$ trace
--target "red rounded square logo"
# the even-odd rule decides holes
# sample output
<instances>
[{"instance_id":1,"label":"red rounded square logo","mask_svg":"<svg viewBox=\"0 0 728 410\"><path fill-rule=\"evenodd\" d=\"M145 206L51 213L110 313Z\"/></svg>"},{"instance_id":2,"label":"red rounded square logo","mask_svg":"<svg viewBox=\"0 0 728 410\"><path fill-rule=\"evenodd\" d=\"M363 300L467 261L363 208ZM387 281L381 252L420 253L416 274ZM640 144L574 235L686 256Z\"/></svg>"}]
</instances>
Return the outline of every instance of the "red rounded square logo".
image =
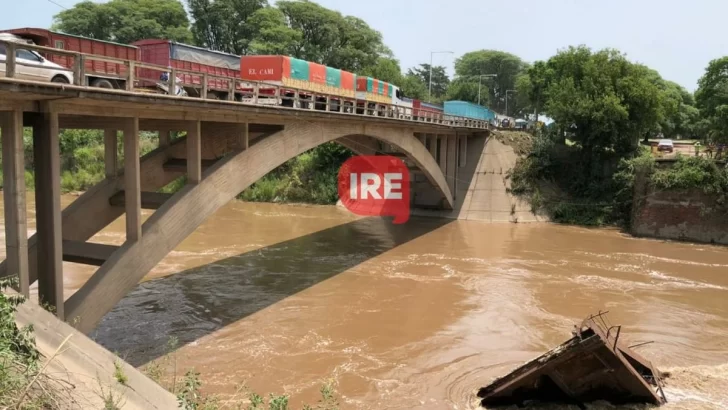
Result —
<instances>
[{"instance_id":1,"label":"red rounded square logo","mask_svg":"<svg viewBox=\"0 0 728 410\"><path fill-rule=\"evenodd\" d=\"M405 223L409 219L410 211L410 177L406 164L399 158L391 156L356 156L349 159L341 166L338 176L338 194L344 206L355 214L365 216L393 216L395 224Z\"/></svg>"}]
</instances>

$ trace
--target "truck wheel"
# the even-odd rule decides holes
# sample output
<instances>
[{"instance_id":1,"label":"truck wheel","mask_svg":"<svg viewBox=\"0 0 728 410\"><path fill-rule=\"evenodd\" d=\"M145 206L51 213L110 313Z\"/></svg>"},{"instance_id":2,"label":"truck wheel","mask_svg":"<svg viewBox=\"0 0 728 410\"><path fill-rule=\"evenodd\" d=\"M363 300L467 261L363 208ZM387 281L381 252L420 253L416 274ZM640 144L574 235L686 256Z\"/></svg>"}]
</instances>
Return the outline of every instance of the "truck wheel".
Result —
<instances>
[{"instance_id":1,"label":"truck wheel","mask_svg":"<svg viewBox=\"0 0 728 410\"><path fill-rule=\"evenodd\" d=\"M113 89L115 88L111 82L109 80L105 79L96 79L91 82L91 86L94 87L109 89Z\"/></svg>"},{"instance_id":2,"label":"truck wheel","mask_svg":"<svg viewBox=\"0 0 728 410\"><path fill-rule=\"evenodd\" d=\"M51 81L52 83L69 84L69 82L67 78L61 75L55 75L57 76L53 77Z\"/></svg>"}]
</instances>

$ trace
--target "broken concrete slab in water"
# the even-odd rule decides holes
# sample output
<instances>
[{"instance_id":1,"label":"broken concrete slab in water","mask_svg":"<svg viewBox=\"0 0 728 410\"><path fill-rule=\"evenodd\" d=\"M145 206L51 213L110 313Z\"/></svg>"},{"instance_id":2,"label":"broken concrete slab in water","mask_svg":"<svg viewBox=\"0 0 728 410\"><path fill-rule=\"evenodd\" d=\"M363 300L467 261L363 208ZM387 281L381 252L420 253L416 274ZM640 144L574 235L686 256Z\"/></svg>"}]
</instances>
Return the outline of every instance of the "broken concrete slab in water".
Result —
<instances>
[{"instance_id":1,"label":"broken concrete slab in water","mask_svg":"<svg viewBox=\"0 0 728 410\"><path fill-rule=\"evenodd\" d=\"M590 316L572 331L573 337L550 351L525 364L477 391L482 405L487 408L509 405L521 406L531 402L558 402L577 405L584 408L583 403L604 400L614 404L645 403L660 405L666 403L663 388L665 374L661 374L650 362L630 349L621 337L621 326L611 326L603 311Z\"/></svg>"}]
</instances>

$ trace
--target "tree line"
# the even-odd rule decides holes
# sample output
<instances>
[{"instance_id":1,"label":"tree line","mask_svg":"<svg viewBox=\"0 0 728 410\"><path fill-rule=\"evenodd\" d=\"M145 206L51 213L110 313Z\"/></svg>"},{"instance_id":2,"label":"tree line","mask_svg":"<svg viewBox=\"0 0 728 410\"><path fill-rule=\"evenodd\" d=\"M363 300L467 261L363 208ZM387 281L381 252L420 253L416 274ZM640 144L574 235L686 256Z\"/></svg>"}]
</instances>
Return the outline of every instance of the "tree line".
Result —
<instances>
[{"instance_id":1,"label":"tree line","mask_svg":"<svg viewBox=\"0 0 728 410\"><path fill-rule=\"evenodd\" d=\"M430 80L430 64L421 64L404 72L391 50L384 43L381 33L373 29L364 20L351 16L346 16L307 0L279 0L273 6L266 0L185 0L185 5L177 0L112 0L105 3L84 1L55 15L53 29L71 34L120 43L128 43L147 38L163 38L237 55L260 54L282 54L377 78L398 85L408 97L436 102L447 100L465 100L492 107L497 112L506 113L506 93L510 89L509 113L516 116L522 113L521 101L515 95L516 80L529 65L513 54L492 50L484 50L467 53L456 60L454 80L448 77L445 67L433 66ZM497 74L497 77L480 77L481 74Z\"/></svg>"},{"instance_id":2,"label":"tree line","mask_svg":"<svg viewBox=\"0 0 728 410\"><path fill-rule=\"evenodd\" d=\"M185 5L179 0L112 0L105 3L84 1L55 15L53 28L68 33L103 40L129 43L146 38L164 38L238 55L257 54L282 54L377 78L398 85L408 97L436 102L462 100L481 103L499 113L520 117L537 112L548 115L560 126L586 130L584 120L600 131L605 123L615 124L613 139L626 138L624 126L630 134L639 133L641 138L661 134L668 138L708 137L722 142L728 133L728 75L728 57L711 62L694 95L676 83L662 79L656 71L630 62L616 50L592 51L585 47L573 47L561 51L549 60L530 64L513 54L496 50L480 50L467 53L456 59L454 79L449 78L444 67L421 64L404 71L380 34L360 18L345 15L307 0L279 0L273 5L266 0L185 0ZM598 97L587 105L582 98L596 92ZM633 103L649 104L641 112Z\"/></svg>"}]
</instances>

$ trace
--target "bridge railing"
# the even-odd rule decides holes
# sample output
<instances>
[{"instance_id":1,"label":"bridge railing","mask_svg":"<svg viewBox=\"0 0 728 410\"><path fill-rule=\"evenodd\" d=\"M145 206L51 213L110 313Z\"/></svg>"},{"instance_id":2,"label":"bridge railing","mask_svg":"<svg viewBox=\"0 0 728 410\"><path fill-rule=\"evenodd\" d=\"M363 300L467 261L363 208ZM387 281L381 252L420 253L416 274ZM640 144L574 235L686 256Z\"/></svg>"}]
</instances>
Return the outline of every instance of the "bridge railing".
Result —
<instances>
[{"instance_id":1,"label":"bridge railing","mask_svg":"<svg viewBox=\"0 0 728 410\"><path fill-rule=\"evenodd\" d=\"M32 50L36 52L63 56L72 62L70 69L65 69L71 78L73 85L87 87L87 75L99 74L94 68L93 62L118 64L117 77L123 79L123 90L147 92L151 89L166 88L166 94L181 98L199 98L207 100L220 100L223 94L226 100L247 105L257 105L280 106L300 110L311 110L343 113L352 115L391 118L401 120L445 125L455 127L485 129L492 128L488 121L433 112L392 104L359 100L355 97L308 90L269 82L245 80L227 76L222 76L190 70L110 57L64 50L53 48L4 40L0 40L0 45L5 45L5 76L9 78L17 78L17 66L37 67L37 64L23 62L16 59L16 50L21 49ZM177 95L177 90L190 84L199 85L198 97ZM177 79L179 75L185 76L185 83ZM161 81L163 74L167 74L167 81Z\"/></svg>"}]
</instances>

